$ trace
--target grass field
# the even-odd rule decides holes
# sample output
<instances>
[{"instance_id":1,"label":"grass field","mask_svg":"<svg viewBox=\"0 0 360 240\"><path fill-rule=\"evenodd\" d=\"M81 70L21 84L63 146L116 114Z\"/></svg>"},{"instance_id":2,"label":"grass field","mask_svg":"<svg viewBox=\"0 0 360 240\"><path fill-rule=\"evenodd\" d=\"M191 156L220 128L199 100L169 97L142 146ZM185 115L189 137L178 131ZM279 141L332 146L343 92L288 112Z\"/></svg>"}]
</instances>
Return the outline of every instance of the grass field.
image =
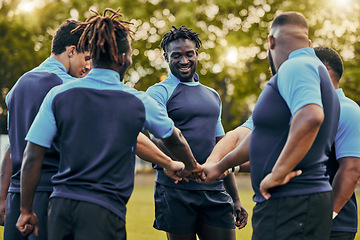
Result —
<instances>
[{"instance_id":1,"label":"grass field","mask_svg":"<svg viewBox=\"0 0 360 240\"><path fill-rule=\"evenodd\" d=\"M154 208L153 191L155 174L149 173L145 174L141 173L136 175L135 182L135 188L128 204L127 220L126 224L128 237L129 240L158 240L167 239L164 232L155 230L152 226L154 218ZM251 219L252 209L255 204L252 200L253 193L251 187L250 180L248 175L237 175L236 177L241 201L249 214L248 225L243 229L236 231L237 240L247 240L251 239L252 228L251 225ZM2 240L3 227L0 227L0 240ZM357 198L360 199L360 192L357 190ZM360 236L357 235L355 240L360 240Z\"/></svg>"}]
</instances>

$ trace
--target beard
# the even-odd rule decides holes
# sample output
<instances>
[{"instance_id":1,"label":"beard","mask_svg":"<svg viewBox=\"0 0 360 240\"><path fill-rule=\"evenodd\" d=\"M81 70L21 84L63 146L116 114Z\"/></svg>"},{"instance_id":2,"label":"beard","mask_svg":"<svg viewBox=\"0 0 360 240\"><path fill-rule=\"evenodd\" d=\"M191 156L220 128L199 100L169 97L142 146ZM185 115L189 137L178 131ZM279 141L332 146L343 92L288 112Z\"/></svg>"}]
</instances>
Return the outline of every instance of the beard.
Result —
<instances>
[{"instance_id":1,"label":"beard","mask_svg":"<svg viewBox=\"0 0 360 240\"><path fill-rule=\"evenodd\" d=\"M268 57L270 68L270 72L271 70L272 75L275 75L277 71L276 70L273 60L270 49L268 52Z\"/></svg>"}]
</instances>

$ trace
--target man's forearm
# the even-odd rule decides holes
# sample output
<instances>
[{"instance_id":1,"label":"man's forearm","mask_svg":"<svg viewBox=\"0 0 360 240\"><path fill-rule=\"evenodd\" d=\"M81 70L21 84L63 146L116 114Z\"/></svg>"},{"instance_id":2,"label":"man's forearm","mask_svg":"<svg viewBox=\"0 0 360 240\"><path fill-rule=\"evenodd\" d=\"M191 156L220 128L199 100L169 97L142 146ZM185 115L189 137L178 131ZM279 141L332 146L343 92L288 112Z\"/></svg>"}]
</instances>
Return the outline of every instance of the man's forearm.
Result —
<instances>
[{"instance_id":1,"label":"man's forearm","mask_svg":"<svg viewBox=\"0 0 360 240\"><path fill-rule=\"evenodd\" d=\"M150 162L161 166L165 168L172 162L171 158L164 153L146 136L142 133L139 133L137 140L137 148L136 153L142 160Z\"/></svg>"},{"instance_id":2,"label":"man's forearm","mask_svg":"<svg viewBox=\"0 0 360 240\"><path fill-rule=\"evenodd\" d=\"M182 134L181 134L180 130L175 127L174 128L172 135L168 138L162 140L165 146L169 151L172 157L179 161L182 161L185 165L187 169L193 169L197 168L197 163L186 140Z\"/></svg>"},{"instance_id":3,"label":"man's forearm","mask_svg":"<svg viewBox=\"0 0 360 240\"><path fill-rule=\"evenodd\" d=\"M21 178L20 182L21 182L20 188L21 194L21 211L25 213L31 213L33 210L33 200L37 185L40 179L41 173L41 169L42 163L46 148L37 145L30 142L29 141L24 152L22 168L21 169Z\"/></svg>"},{"instance_id":4,"label":"man's forearm","mask_svg":"<svg viewBox=\"0 0 360 240\"><path fill-rule=\"evenodd\" d=\"M220 171L223 172L232 167L234 167L242 164L248 161L249 161L249 148L251 136L250 132L245 138L236 148L225 156L221 161L217 163L218 166Z\"/></svg>"},{"instance_id":5,"label":"man's forearm","mask_svg":"<svg viewBox=\"0 0 360 240\"><path fill-rule=\"evenodd\" d=\"M12 169L11 154L11 150L9 145L6 149L1 165L0 170L0 182L1 180L0 189L0 201L3 203L5 203L10 183L10 179L12 175Z\"/></svg>"},{"instance_id":6,"label":"man's forearm","mask_svg":"<svg viewBox=\"0 0 360 240\"><path fill-rule=\"evenodd\" d=\"M208 163L216 163L220 161L224 156L234 150L246 136L250 133L251 133L251 130L245 127L239 127L226 133L226 135L216 144L207 160L205 161Z\"/></svg>"},{"instance_id":7,"label":"man's forearm","mask_svg":"<svg viewBox=\"0 0 360 240\"><path fill-rule=\"evenodd\" d=\"M334 210L337 214L341 210L346 203L351 197L356 188L359 184L360 178L360 159L353 157L348 157L340 159L340 166L336 174L332 183L333 192L334 200Z\"/></svg>"}]
</instances>

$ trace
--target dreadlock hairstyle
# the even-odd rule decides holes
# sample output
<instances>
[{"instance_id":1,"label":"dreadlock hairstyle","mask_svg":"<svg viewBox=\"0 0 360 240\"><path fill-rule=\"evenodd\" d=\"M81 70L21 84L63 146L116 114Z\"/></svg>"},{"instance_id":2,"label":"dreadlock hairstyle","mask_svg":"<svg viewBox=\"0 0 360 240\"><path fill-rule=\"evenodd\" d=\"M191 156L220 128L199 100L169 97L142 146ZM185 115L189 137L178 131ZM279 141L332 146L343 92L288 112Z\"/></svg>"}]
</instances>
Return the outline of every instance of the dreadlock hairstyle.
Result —
<instances>
[{"instance_id":1,"label":"dreadlock hairstyle","mask_svg":"<svg viewBox=\"0 0 360 240\"><path fill-rule=\"evenodd\" d=\"M172 26L173 30L171 30L163 35L163 38L161 42L160 47L166 52L168 46L170 42L174 41L178 39L188 39L192 41L196 44L196 48L199 49L202 44L202 43L198 36L199 36L199 34L193 31L192 30L192 29L187 28L183 25L178 28L177 28L174 26Z\"/></svg>"},{"instance_id":2,"label":"dreadlock hairstyle","mask_svg":"<svg viewBox=\"0 0 360 240\"><path fill-rule=\"evenodd\" d=\"M106 7L102 16L98 12L91 10L95 15L90 17L77 28L72 31L77 32L81 27L85 27L82 35L79 41L78 47L80 50L87 49L90 51L91 57L94 62L106 62L119 64L119 53L125 53L128 49L129 46L128 41L128 35L133 40L131 33L133 33L125 24L132 24L129 22L117 19L118 18L124 16L119 13L120 8L116 11ZM106 16L108 12L113 13L109 16Z\"/></svg>"},{"instance_id":3,"label":"dreadlock hairstyle","mask_svg":"<svg viewBox=\"0 0 360 240\"><path fill-rule=\"evenodd\" d=\"M81 27L76 33L72 33L72 30L78 28L81 23L80 21L72 20L65 20L58 28L53 38L52 42L51 53L57 55L61 54L65 51L67 47L72 45L77 46L80 38L83 32L83 30ZM78 52L78 47L77 50Z\"/></svg>"}]
</instances>

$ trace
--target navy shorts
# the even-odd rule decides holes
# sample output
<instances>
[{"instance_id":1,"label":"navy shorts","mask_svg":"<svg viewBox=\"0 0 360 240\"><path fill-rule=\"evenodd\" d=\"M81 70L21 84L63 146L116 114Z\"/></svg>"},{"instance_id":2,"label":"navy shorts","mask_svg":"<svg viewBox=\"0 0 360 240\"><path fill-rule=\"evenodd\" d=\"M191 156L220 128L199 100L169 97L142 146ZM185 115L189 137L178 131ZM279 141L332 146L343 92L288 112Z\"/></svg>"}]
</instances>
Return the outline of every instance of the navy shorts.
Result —
<instances>
[{"instance_id":1,"label":"navy shorts","mask_svg":"<svg viewBox=\"0 0 360 240\"><path fill-rule=\"evenodd\" d=\"M325 192L313 194L279 198L272 199L256 204L253 210L252 224L253 226L253 240L313 240L328 240L331 230L333 206L332 191L328 192Z\"/></svg>"},{"instance_id":2,"label":"navy shorts","mask_svg":"<svg viewBox=\"0 0 360 240\"><path fill-rule=\"evenodd\" d=\"M331 232L329 240L354 240L355 238L356 233L348 232Z\"/></svg>"},{"instance_id":3,"label":"navy shorts","mask_svg":"<svg viewBox=\"0 0 360 240\"><path fill-rule=\"evenodd\" d=\"M233 202L229 194L225 191L193 190L186 190L169 187L161 184L156 183L154 196L155 200L155 215L154 228L176 234L184 234L196 231L197 224L205 224L221 228L231 229L235 229L233 209Z\"/></svg>"},{"instance_id":4,"label":"navy shorts","mask_svg":"<svg viewBox=\"0 0 360 240\"><path fill-rule=\"evenodd\" d=\"M49 205L48 226L48 240L65 240L82 239L121 240L126 240L126 236L125 221L107 209L102 207L99 205L83 201L80 201L64 198L55 197L50 199Z\"/></svg>"},{"instance_id":5,"label":"navy shorts","mask_svg":"<svg viewBox=\"0 0 360 240\"><path fill-rule=\"evenodd\" d=\"M16 229L16 224L18 219L20 215L20 193L8 193L7 198L5 212L4 235L4 240L25 240L29 239L30 240L34 239L41 240L47 240L47 216L49 197L51 193L49 192L36 192L34 198L33 205L33 209L38 218L39 224L39 237L36 238L32 233L29 237L23 237L17 228Z\"/></svg>"}]
</instances>

